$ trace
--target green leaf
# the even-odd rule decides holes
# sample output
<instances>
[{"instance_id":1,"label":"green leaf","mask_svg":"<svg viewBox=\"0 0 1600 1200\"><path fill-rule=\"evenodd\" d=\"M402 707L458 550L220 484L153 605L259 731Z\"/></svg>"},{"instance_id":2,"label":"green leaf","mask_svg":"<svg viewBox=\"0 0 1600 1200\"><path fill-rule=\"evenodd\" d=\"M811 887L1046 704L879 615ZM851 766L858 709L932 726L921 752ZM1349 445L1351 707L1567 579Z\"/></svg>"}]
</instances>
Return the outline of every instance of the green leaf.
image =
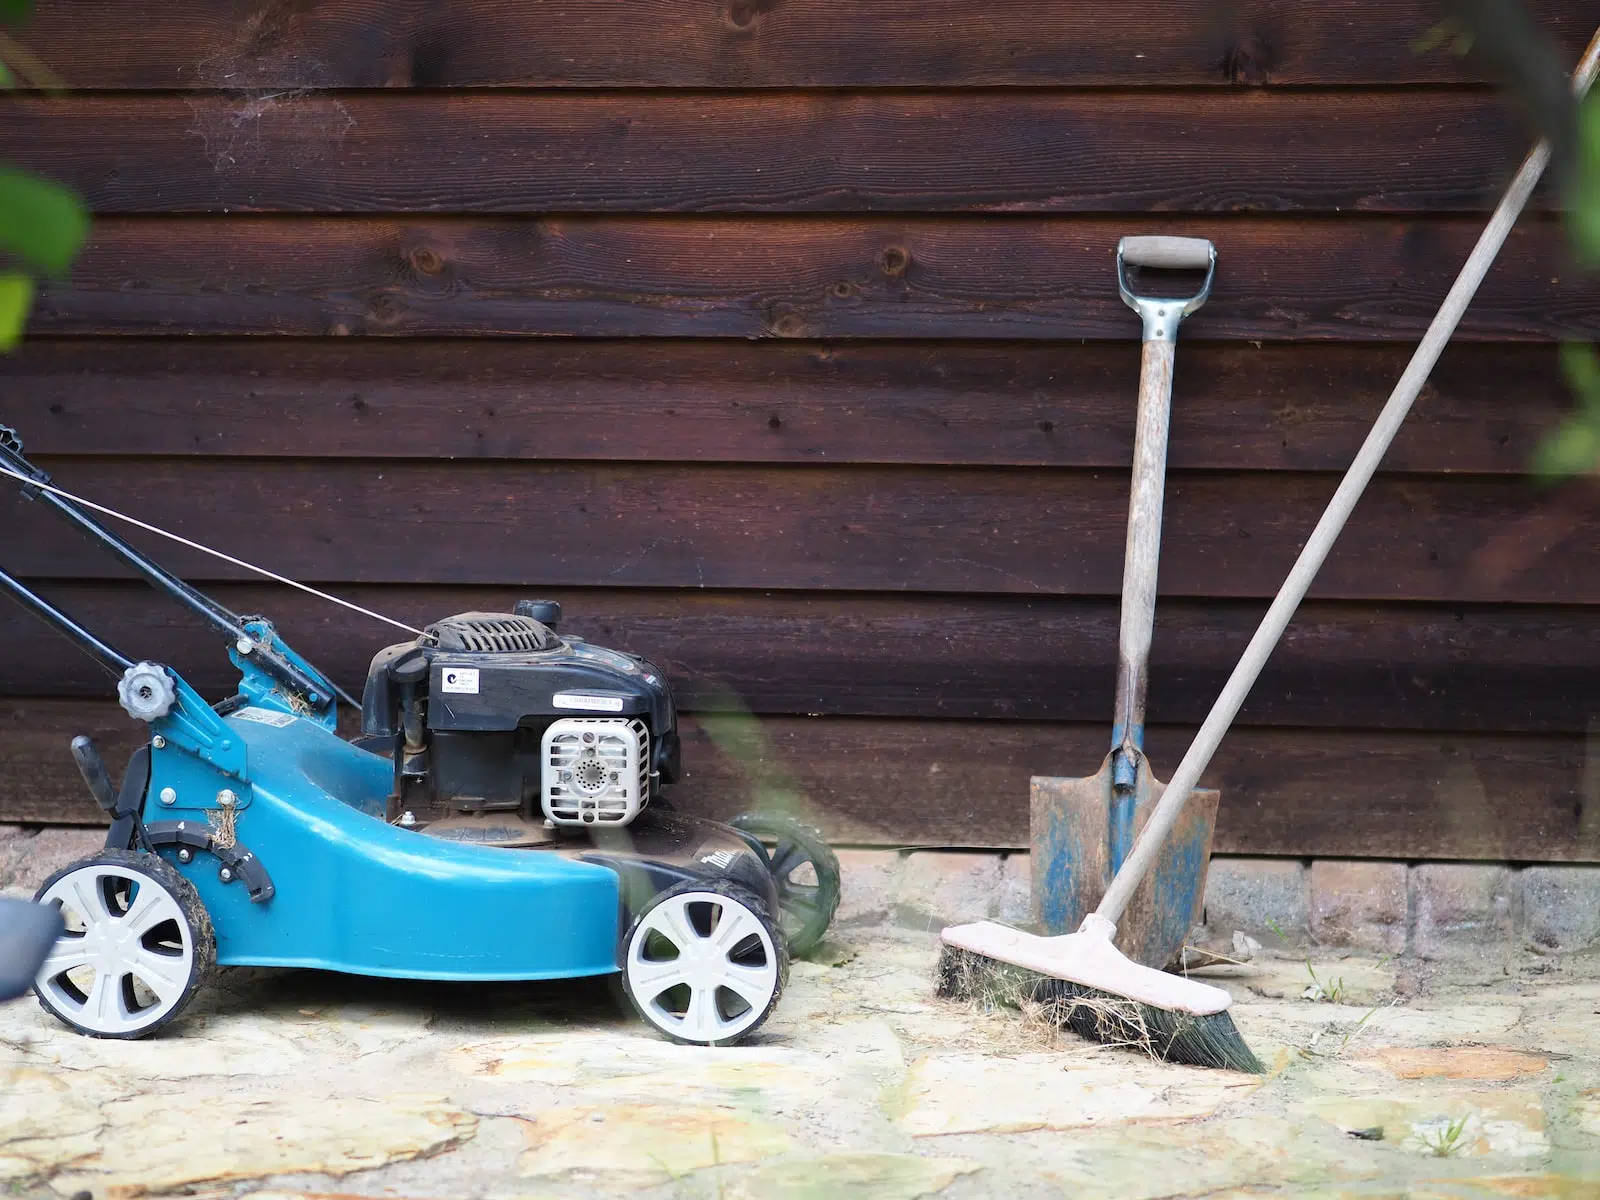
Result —
<instances>
[{"instance_id":1,"label":"green leaf","mask_svg":"<svg viewBox=\"0 0 1600 1200\"><path fill-rule=\"evenodd\" d=\"M28 276L17 273L2 273L0 277L0 353L7 352L17 344L21 337L31 305L33 290L33 282Z\"/></svg>"},{"instance_id":2,"label":"green leaf","mask_svg":"<svg viewBox=\"0 0 1600 1200\"><path fill-rule=\"evenodd\" d=\"M0 89L11 90L15 85L15 78L13 73L3 60L0 60Z\"/></svg>"},{"instance_id":3,"label":"green leaf","mask_svg":"<svg viewBox=\"0 0 1600 1200\"><path fill-rule=\"evenodd\" d=\"M1593 345L1587 343L1570 342L1561 344L1560 360L1568 385L1578 398L1580 408L1600 418L1600 354Z\"/></svg>"},{"instance_id":4,"label":"green leaf","mask_svg":"<svg viewBox=\"0 0 1600 1200\"><path fill-rule=\"evenodd\" d=\"M19 171L0 169L0 248L23 259L46 273L59 274L67 269L88 234L88 216L75 194L47 180Z\"/></svg>"},{"instance_id":5,"label":"green leaf","mask_svg":"<svg viewBox=\"0 0 1600 1200\"><path fill-rule=\"evenodd\" d=\"M32 0L0 0L0 21L15 23L19 22L26 18L31 8Z\"/></svg>"},{"instance_id":6,"label":"green leaf","mask_svg":"<svg viewBox=\"0 0 1600 1200\"><path fill-rule=\"evenodd\" d=\"M1410 49L1415 54L1423 54L1438 49L1445 41L1454 36L1458 27L1453 19L1448 18L1432 26L1411 42Z\"/></svg>"},{"instance_id":7,"label":"green leaf","mask_svg":"<svg viewBox=\"0 0 1600 1200\"><path fill-rule=\"evenodd\" d=\"M1577 401L1576 410L1557 428L1544 438L1535 452L1533 466L1537 475L1546 483L1554 483L1571 476L1600 472L1600 355L1593 344L1569 341L1560 347L1560 358L1564 375Z\"/></svg>"},{"instance_id":8,"label":"green leaf","mask_svg":"<svg viewBox=\"0 0 1600 1200\"><path fill-rule=\"evenodd\" d=\"M1474 41L1474 33L1464 28L1456 18L1448 17L1427 30L1411 42L1410 49L1414 54L1424 54L1444 47L1451 54L1462 56L1469 52Z\"/></svg>"},{"instance_id":9,"label":"green leaf","mask_svg":"<svg viewBox=\"0 0 1600 1200\"><path fill-rule=\"evenodd\" d=\"M1600 95L1590 95L1579 109L1577 159L1568 202L1568 224L1578 257L1585 266L1600 265Z\"/></svg>"},{"instance_id":10,"label":"green leaf","mask_svg":"<svg viewBox=\"0 0 1600 1200\"><path fill-rule=\"evenodd\" d=\"M1580 414L1569 419L1541 443L1535 455L1534 465L1537 474L1548 482L1572 476L1592 473L1600 468L1600 419L1588 414Z\"/></svg>"}]
</instances>

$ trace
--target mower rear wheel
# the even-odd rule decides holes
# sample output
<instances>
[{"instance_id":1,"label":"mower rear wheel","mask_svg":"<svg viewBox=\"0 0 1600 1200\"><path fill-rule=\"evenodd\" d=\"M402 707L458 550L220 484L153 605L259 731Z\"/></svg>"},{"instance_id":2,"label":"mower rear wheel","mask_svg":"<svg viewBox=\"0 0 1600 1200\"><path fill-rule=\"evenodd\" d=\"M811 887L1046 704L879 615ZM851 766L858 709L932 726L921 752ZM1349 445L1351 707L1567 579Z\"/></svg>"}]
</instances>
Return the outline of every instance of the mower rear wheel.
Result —
<instances>
[{"instance_id":1,"label":"mower rear wheel","mask_svg":"<svg viewBox=\"0 0 1600 1200\"><path fill-rule=\"evenodd\" d=\"M57 906L67 927L36 977L35 990L43 1007L65 1024L90 1037L130 1040L148 1035L177 1017L206 979L215 963L215 942L211 922L192 884L162 858L153 853L108 849L53 874L34 897L37 903Z\"/></svg>"},{"instance_id":2,"label":"mower rear wheel","mask_svg":"<svg viewBox=\"0 0 1600 1200\"><path fill-rule=\"evenodd\" d=\"M770 845L768 865L776 886L781 924L791 956L800 957L820 944L837 911L841 895L841 876L838 858L819 831L786 815L749 811L733 818L728 824Z\"/></svg>"},{"instance_id":3,"label":"mower rear wheel","mask_svg":"<svg viewBox=\"0 0 1600 1200\"><path fill-rule=\"evenodd\" d=\"M699 1045L727 1045L743 1040L764 1022L776 1004L787 978L788 958L781 933L756 893L726 880L691 880L675 885L656 896L635 921L624 942L622 980L627 999L646 1022L674 1041Z\"/></svg>"}]
</instances>

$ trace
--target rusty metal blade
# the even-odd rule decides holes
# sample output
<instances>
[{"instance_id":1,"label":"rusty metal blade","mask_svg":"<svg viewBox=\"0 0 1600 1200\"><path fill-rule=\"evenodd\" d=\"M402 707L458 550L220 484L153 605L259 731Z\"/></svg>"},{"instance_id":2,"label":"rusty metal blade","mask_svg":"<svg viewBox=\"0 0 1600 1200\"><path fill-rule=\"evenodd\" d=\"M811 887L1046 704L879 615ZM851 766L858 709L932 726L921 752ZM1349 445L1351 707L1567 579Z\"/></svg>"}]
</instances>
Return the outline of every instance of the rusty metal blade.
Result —
<instances>
[{"instance_id":1,"label":"rusty metal blade","mask_svg":"<svg viewBox=\"0 0 1600 1200\"><path fill-rule=\"evenodd\" d=\"M1109 816L1112 806L1112 755L1108 755L1097 774L1085 778L1035 777L1031 780L1030 814L1035 918L1047 934L1073 932L1099 903L1111 881ZM1175 960L1192 928L1202 920L1205 885L1220 794L1215 789L1196 789L1153 868L1119 922L1115 945L1132 960L1160 970ZM1135 834L1142 829L1166 787L1141 758L1136 783Z\"/></svg>"}]
</instances>

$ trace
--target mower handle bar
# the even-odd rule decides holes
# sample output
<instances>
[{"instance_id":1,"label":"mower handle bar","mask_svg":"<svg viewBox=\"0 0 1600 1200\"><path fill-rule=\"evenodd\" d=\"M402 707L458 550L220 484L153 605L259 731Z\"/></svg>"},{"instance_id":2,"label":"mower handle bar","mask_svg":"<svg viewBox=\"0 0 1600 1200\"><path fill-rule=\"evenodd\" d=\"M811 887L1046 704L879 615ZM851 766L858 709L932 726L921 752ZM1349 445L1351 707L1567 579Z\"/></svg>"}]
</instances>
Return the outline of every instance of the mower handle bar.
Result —
<instances>
[{"instance_id":1,"label":"mower handle bar","mask_svg":"<svg viewBox=\"0 0 1600 1200\"><path fill-rule=\"evenodd\" d=\"M18 484L26 498L40 500L138 573L150 584L193 611L234 643L249 642L253 660L271 677L308 699L313 693L330 704L339 693L331 682L305 671L251 634L242 618L153 561L71 501L52 492L22 483ZM124 667L130 660L100 641L12 577L0 571L0 585L110 668ZM39 484L50 485L51 477L24 457L22 443L15 430L0 424L0 465Z\"/></svg>"}]
</instances>

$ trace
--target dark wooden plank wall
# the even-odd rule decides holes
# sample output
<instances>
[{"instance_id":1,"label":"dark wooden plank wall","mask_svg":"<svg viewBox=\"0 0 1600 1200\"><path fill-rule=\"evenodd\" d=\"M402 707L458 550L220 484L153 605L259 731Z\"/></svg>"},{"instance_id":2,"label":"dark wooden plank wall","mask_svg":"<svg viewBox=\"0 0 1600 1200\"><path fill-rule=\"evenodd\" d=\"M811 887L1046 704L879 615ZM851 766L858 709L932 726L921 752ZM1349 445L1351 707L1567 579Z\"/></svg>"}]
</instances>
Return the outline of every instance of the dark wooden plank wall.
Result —
<instances>
[{"instance_id":1,"label":"dark wooden plank wall","mask_svg":"<svg viewBox=\"0 0 1600 1200\"><path fill-rule=\"evenodd\" d=\"M1111 254L1121 234L1175 231L1214 238L1221 261L1214 301L1186 327L1179 358L1149 740L1160 774L1169 773L1443 294L1529 136L1472 60L1410 47L1441 15L1431 2L1026 4L576 0L556 12L505 0L174 0L155 21L119 5L43 0L25 40L72 83L66 95L0 97L0 157L72 182L97 209L93 242L71 277L42 298L26 348L0 364L0 410L64 484L414 622L540 593L562 600L573 630L653 655L690 709L687 802L723 814L773 783L800 788L836 837L869 844L1023 845L1028 774L1092 772L1107 737L1138 326L1116 297ZM1218 847L1233 853L1599 860L1600 494L1533 482L1529 457L1569 404L1554 343L1600 332L1600 281L1573 268L1550 191L1537 195L1211 775L1224 790ZM63 751L69 733L90 729L121 750L133 736L92 665L14 612L0 612L0 820L92 821ZM133 653L172 661L212 694L230 683L211 639L17 501L6 499L4 560ZM161 554L240 608L270 610L296 642L353 687L385 630L188 554ZM724 758L705 723L730 691L760 718L766 741L754 765ZM1574 59L1594 14L1573 0L1539 0L1537 14Z\"/></svg>"}]
</instances>

